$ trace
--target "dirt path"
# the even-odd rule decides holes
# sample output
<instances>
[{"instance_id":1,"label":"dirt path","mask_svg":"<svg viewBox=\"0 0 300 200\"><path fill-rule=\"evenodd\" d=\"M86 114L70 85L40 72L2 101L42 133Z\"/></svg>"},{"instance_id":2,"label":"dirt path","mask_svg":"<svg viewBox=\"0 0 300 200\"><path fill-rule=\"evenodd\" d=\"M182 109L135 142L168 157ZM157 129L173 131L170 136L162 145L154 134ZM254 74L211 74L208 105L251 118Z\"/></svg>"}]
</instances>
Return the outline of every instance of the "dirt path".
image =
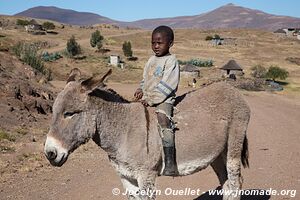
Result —
<instances>
[{"instance_id":1,"label":"dirt path","mask_svg":"<svg viewBox=\"0 0 300 200\"><path fill-rule=\"evenodd\" d=\"M248 134L250 153L250 169L243 170L244 184L244 189L256 189L267 190L271 188L279 190L298 190L300 193L300 157L299 153L300 149L299 145L300 141L300 107L299 102L295 99L288 99L277 94L261 92L262 93L245 93L244 95L251 108L252 112ZM123 191L118 177L110 165L104 151L99 149L93 142L89 143L81 147L71 155L67 163L62 168L56 168L52 167L47 164L41 169L36 171L25 173L17 173L5 182L1 183L0 188L0 199L70 199L74 200L91 199L97 199L112 200L125 199L124 196L112 196L112 188L119 188ZM189 200L196 199L201 200L220 199L216 197L207 197L207 194L202 195L202 192L216 188L218 184L217 178L210 167L192 176L177 178L162 177L157 180L157 188L163 191L168 187L175 189L183 189L188 188L201 190L201 196L197 195L179 196L158 196L158 200L173 199L185 199ZM278 195L258 197L248 197L244 196L242 200L291 199L300 199L300 194L296 194L296 197L292 198L291 195ZM134 90L136 85L131 85L111 84L116 90L126 97L130 97ZM42 145L40 147L42 151Z\"/></svg>"}]
</instances>

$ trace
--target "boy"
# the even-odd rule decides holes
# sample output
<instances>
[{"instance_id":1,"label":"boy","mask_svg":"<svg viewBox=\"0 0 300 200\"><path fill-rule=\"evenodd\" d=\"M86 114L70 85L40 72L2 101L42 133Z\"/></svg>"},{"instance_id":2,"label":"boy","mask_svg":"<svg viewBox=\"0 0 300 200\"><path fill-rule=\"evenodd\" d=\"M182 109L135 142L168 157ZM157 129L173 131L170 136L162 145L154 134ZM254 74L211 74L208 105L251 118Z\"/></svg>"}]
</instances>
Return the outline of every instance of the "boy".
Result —
<instances>
[{"instance_id":1,"label":"boy","mask_svg":"<svg viewBox=\"0 0 300 200\"><path fill-rule=\"evenodd\" d=\"M138 101L140 98L143 105L156 107L156 110L158 122L158 126L162 140L163 148L164 152L165 166L163 174L167 176L173 176L178 174L176 159L175 138L174 129L174 124L171 118L173 111L173 104L175 100L175 93L177 89L179 81L179 68L177 60L175 56L170 54L169 49L173 46L174 36L173 30L167 26L158 26L152 33L152 49L155 55L150 57L144 68L143 79L141 82L140 87L135 92L134 96Z\"/></svg>"}]
</instances>

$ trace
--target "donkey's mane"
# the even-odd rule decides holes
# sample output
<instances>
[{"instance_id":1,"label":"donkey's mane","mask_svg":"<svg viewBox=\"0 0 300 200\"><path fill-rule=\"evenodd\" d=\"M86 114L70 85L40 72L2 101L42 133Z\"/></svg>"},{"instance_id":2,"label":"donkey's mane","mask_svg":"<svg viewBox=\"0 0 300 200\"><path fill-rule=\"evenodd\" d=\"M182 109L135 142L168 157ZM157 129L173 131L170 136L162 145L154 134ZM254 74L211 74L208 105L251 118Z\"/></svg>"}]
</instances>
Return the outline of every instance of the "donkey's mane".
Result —
<instances>
[{"instance_id":1,"label":"donkey's mane","mask_svg":"<svg viewBox=\"0 0 300 200\"><path fill-rule=\"evenodd\" d=\"M129 101L117 93L117 92L110 88L98 88L92 91L89 95L101 98L104 100L112 102L125 103L130 103Z\"/></svg>"}]
</instances>

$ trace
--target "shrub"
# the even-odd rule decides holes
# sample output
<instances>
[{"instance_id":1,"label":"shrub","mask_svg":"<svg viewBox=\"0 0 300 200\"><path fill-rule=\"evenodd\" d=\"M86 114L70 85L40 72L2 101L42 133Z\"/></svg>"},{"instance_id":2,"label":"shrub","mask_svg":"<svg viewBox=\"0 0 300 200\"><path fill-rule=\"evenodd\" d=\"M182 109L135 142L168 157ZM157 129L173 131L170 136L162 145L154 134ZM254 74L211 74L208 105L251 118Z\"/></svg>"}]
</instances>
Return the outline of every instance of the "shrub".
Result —
<instances>
[{"instance_id":1,"label":"shrub","mask_svg":"<svg viewBox=\"0 0 300 200\"><path fill-rule=\"evenodd\" d=\"M181 65L190 64L200 67L209 67L213 66L213 60L202 60L198 58L194 59L191 59L187 61L184 61L178 60L178 63Z\"/></svg>"},{"instance_id":2,"label":"shrub","mask_svg":"<svg viewBox=\"0 0 300 200\"><path fill-rule=\"evenodd\" d=\"M104 37L101 34L99 30L96 30L96 31L92 33L90 40L90 43L92 47L96 47L96 45L99 51L103 46L103 41Z\"/></svg>"},{"instance_id":3,"label":"shrub","mask_svg":"<svg viewBox=\"0 0 300 200\"><path fill-rule=\"evenodd\" d=\"M55 25L51 22L47 22L49 21L45 22L42 24L42 26L45 30L54 29L55 29Z\"/></svg>"},{"instance_id":4,"label":"shrub","mask_svg":"<svg viewBox=\"0 0 300 200\"><path fill-rule=\"evenodd\" d=\"M77 43L74 35L72 35L70 39L69 39L67 43L67 47L66 49L68 54L72 56L73 56L77 55L81 53L81 49L79 44Z\"/></svg>"},{"instance_id":5,"label":"shrub","mask_svg":"<svg viewBox=\"0 0 300 200\"><path fill-rule=\"evenodd\" d=\"M131 45L130 41L125 41L123 44L122 48L123 52L126 57L132 57L133 53L131 46Z\"/></svg>"},{"instance_id":6,"label":"shrub","mask_svg":"<svg viewBox=\"0 0 300 200\"><path fill-rule=\"evenodd\" d=\"M17 139L14 137L9 133L1 129L0 130L0 141L5 139L13 142Z\"/></svg>"},{"instance_id":7,"label":"shrub","mask_svg":"<svg viewBox=\"0 0 300 200\"><path fill-rule=\"evenodd\" d=\"M205 40L208 41L212 40L214 38L210 35L209 35L207 36L206 36Z\"/></svg>"},{"instance_id":8,"label":"shrub","mask_svg":"<svg viewBox=\"0 0 300 200\"><path fill-rule=\"evenodd\" d=\"M215 34L213 38L216 39L221 39L220 35L216 34Z\"/></svg>"},{"instance_id":9,"label":"shrub","mask_svg":"<svg viewBox=\"0 0 300 200\"><path fill-rule=\"evenodd\" d=\"M40 55L38 55L37 51L38 49L36 45L22 42L18 42L12 49L16 56L21 60L43 74L47 73L46 72L45 68Z\"/></svg>"},{"instance_id":10,"label":"shrub","mask_svg":"<svg viewBox=\"0 0 300 200\"><path fill-rule=\"evenodd\" d=\"M30 24L31 23L27 20L17 19L16 25L17 24L18 25L25 26Z\"/></svg>"},{"instance_id":11,"label":"shrub","mask_svg":"<svg viewBox=\"0 0 300 200\"><path fill-rule=\"evenodd\" d=\"M257 66L253 66L251 69L252 71L251 75L255 78L265 78L267 73L267 72L266 68L261 65L256 65Z\"/></svg>"},{"instance_id":12,"label":"shrub","mask_svg":"<svg viewBox=\"0 0 300 200\"><path fill-rule=\"evenodd\" d=\"M272 79L274 81L276 80L274 79L278 79L285 80L287 78L289 73L284 69L281 68L277 66L270 66L270 69L269 67L267 74L266 72L266 77Z\"/></svg>"},{"instance_id":13,"label":"shrub","mask_svg":"<svg viewBox=\"0 0 300 200\"><path fill-rule=\"evenodd\" d=\"M138 59L138 57L128 57L127 60L130 61L137 61Z\"/></svg>"},{"instance_id":14,"label":"shrub","mask_svg":"<svg viewBox=\"0 0 300 200\"><path fill-rule=\"evenodd\" d=\"M54 61L59 59L63 57L59 54L61 53L56 52L52 53L44 52L42 55L42 59L45 61Z\"/></svg>"}]
</instances>

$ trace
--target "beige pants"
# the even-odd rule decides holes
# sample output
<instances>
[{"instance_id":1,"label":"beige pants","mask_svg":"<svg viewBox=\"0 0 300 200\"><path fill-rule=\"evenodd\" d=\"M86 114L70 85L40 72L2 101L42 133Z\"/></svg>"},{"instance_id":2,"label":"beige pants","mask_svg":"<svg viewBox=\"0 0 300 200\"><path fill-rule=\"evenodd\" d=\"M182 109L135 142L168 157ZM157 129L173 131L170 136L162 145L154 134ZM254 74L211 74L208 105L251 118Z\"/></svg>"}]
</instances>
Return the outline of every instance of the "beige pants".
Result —
<instances>
[{"instance_id":1,"label":"beige pants","mask_svg":"<svg viewBox=\"0 0 300 200\"><path fill-rule=\"evenodd\" d=\"M168 103L162 103L157 106L156 105L156 110L158 122L158 127L160 134L162 138L162 143L164 147L173 147L175 144L175 135L173 130L174 128L174 124L172 120L173 110L173 105Z\"/></svg>"}]
</instances>

